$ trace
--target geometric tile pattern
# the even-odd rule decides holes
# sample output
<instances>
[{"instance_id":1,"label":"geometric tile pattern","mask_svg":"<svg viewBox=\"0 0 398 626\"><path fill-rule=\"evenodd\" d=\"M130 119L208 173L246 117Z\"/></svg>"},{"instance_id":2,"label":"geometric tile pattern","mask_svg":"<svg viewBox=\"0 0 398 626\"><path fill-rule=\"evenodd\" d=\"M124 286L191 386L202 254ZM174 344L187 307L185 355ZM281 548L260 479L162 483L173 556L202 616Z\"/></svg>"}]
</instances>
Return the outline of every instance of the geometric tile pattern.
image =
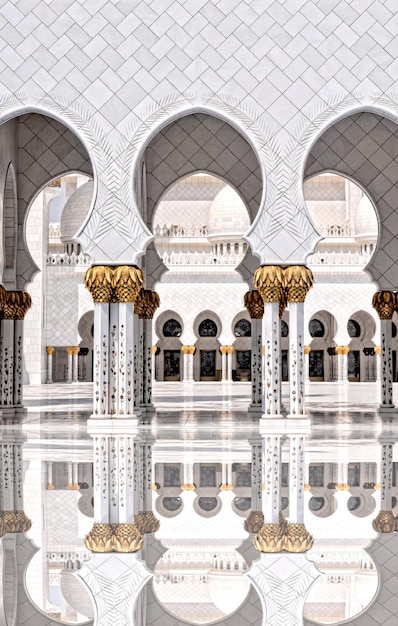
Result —
<instances>
[{"instance_id":1,"label":"geometric tile pattern","mask_svg":"<svg viewBox=\"0 0 398 626\"><path fill-rule=\"evenodd\" d=\"M305 177L327 170L332 170L348 176L360 184L373 200L380 219L379 239L377 249L368 268L380 290L398 289L398 278L396 272L396 261L398 257L398 221L397 217L398 195L398 154L396 148L398 137L398 127L395 122L370 112L363 112L342 119L325 131L313 147L306 163Z\"/></svg>"},{"instance_id":2,"label":"geometric tile pattern","mask_svg":"<svg viewBox=\"0 0 398 626\"><path fill-rule=\"evenodd\" d=\"M353 106L367 106L377 100L379 109L389 109L385 94L392 96L398 75L398 64L395 47L398 28L394 0L316 0L265 2L258 0L181 0L118 2L107 0L55 0L49 4L47 0L4 0L0 7L0 104L2 120L6 110L16 114L32 106L71 122L93 152L98 184L97 205L81 239L95 260L123 261L138 258L150 237L132 211L137 208L133 193L132 174L141 150L157 129L184 113L201 110L229 119L256 146L262 170L267 173L267 194L261 218L249 236L251 246L264 262L301 260L315 246L317 238L308 221L302 194L300 156L320 129L312 123L321 111L322 125L328 122L324 110L329 109L329 120Z\"/></svg>"}]
</instances>

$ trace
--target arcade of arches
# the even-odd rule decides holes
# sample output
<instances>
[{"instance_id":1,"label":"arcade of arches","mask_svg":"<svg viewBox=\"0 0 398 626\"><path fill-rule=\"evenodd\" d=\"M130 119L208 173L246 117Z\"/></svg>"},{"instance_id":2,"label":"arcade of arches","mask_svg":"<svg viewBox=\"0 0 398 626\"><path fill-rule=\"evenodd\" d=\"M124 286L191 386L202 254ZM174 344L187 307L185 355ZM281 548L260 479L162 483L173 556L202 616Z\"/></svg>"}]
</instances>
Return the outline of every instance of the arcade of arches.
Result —
<instances>
[{"instance_id":1,"label":"arcade of arches","mask_svg":"<svg viewBox=\"0 0 398 626\"><path fill-rule=\"evenodd\" d=\"M396 620L396 566L391 564L398 550L398 468L396 414L398 371L398 122L394 92L396 24L387 3L374 0L359 10L357 2L342 2L322 16L325 3L306 0L299 12L288 3L222 2L195 3L117 2L37 2L26 16L24 2L0 3L0 39L12 35L12 43L3 43L0 67L0 624L7 626L55 626L61 622L101 626L183 626L187 624L278 626L349 623L355 626L392 626Z\"/></svg>"}]
</instances>

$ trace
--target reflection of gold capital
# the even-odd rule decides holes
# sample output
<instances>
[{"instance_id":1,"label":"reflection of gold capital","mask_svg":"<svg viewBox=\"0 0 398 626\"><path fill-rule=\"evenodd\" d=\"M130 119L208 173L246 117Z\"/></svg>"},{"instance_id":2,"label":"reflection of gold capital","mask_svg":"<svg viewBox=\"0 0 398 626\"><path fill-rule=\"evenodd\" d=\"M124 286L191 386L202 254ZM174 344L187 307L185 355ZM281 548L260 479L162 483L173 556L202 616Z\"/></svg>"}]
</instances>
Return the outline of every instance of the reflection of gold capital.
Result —
<instances>
[{"instance_id":1,"label":"reflection of gold capital","mask_svg":"<svg viewBox=\"0 0 398 626\"><path fill-rule=\"evenodd\" d=\"M29 531L31 529L32 523L23 510L16 510L14 511L10 510L8 511L2 511L0 514L0 536L1 536L7 533L20 533Z\"/></svg>"},{"instance_id":2,"label":"reflection of gold capital","mask_svg":"<svg viewBox=\"0 0 398 626\"><path fill-rule=\"evenodd\" d=\"M264 304L263 299L259 291L250 291L244 294L244 305L248 311L252 319L262 319L264 312Z\"/></svg>"},{"instance_id":3,"label":"reflection of gold capital","mask_svg":"<svg viewBox=\"0 0 398 626\"><path fill-rule=\"evenodd\" d=\"M135 524L141 534L146 534L155 532L159 530L160 525L160 521L157 519L152 511L143 511L135 515L134 518Z\"/></svg>"},{"instance_id":4,"label":"reflection of gold capital","mask_svg":"<svg viewBox=\"0 0 398 626\"><path fill-rule=\"evenodd\" d=\"M182 491L195 491L196 487L194 483L190 484L186 483L181 486Z\"/></svg>"},{"instance_id":5,"label":"reflection of gold capital","mask_svg":"<svg viewBox=\"0 0 398 626\"><path fill-rule=\"evenodd\" d=\"M376 355L380 355L381 353L381 347L379 346L375 346L374 351Z\"/></svg>"},{"instance_id":6,"label":"reflection of gold capital","mask_svg":"<svg viewBox=\"0 0 398 626\"><path fill-rule=\"evenodd\" d=\"M111 524L95 523L91 531L85 536L84 541L86 546L90 551L98 553L115 552L129 553L136 552L141 549L143 541L143 537L135 524Z\"/></svg>"},{"instance_id":7,"label":"reflection of gold capital","mask_svg":"<svg viewBox=\"0 0 398 626\"><path fill-rule=\"evenodd\" d=\"M282 552L284 545L284 528L281 524L273 523L267 523L269 524L264 524L253 540L254 546L259 552L270 553Z\"/></svg>"},{"instance_id":8,"label":"reflection of gold capital","mask_svg":"<svg viewBox=\"0 0 398 626\"><path fill-rule=\"evenodd\" d=\"M374 294L372 301L372 305L376 310L379 316L380 320L391 320L396 306L397 299L395 293L388 291L379 291Z\"/></svg>"},{"instance_id":9,"label":"reflection of gold capital","mask_svg":"<svg viewBox=\"0 0 398 626\"><path fill-rule=\"evenodd\" d=\"M395 529L395 519L393 514L391 510L380 510L376 518L372 521L372 525L373 529L377 532L384 533L392 533Z\"/></svg>"},{"instance_id":10,"label":"reflection of gold capital","mask_svg":"<svg viewBox=\"0 0 398 626\"><path fill-rule=\"evenodd\" d=\"M46 349L47 354L49 355L53 355L55 351L55 348L52 346L47 346Z\"/></svg>"},{"instance_id":11,"label":"reflection of gold capital","mask_svg":"<svg viewBox=\"0 0 398 626\"><path fill-rule=\"evenodd\" d=\"M337 346L336 345L335 350L336 355L346 355L348 354L350 350L349 346Z\"/></svg>"},{"instance_id":12,"label":"reflection of gold capital","mask_svg":"<svg viewBox=\"0 0 398 626\"><path fill-rule=\"evenodd\" d=\"M313 276L311 270L305 266L296 265L285 268L284 272L286 293L288 302L295 303L304 302L307 294L313 283Z\"/></svg>"},{"instance_id":13,"label":"reflection of gold capital","mask_svg":"<svg viewBox=\"0 0 398 626\"><path fill-rule=\"evenodd\" d=\"M283 269L279 266L260 266L255 272L253 282L254 286L260 293L264 302L280 302L283 296L284 286L285 286Z\"/></svg>"},{"instance_id":14,"label":"reflection of gold capital","mask_svg":"<svg viewBox=\"0 0 398 626\"><path fill-rule=\"evenodd\" d=\"M284 549L289 552L298 553L302 553L307 551L311 549L313 544L314 539L310 533L306 529L304 524L300 523L291 523L287 525L285 539Z\"/></svg>"},{"instance_id":15,"label":"reflection of gold capital","mask_svg":"<svg viewBox=\"0 0 398 626\"><path fill-rule=\"evenodd\" d=\"M305 346L304 347L304 354L307 355L311 352L311 347L307 345Z\"/></svg>"},{"instance_id":16,"label":"reflection of gold capital","mask_svg":"<svg viewBox=\"0 0 398 626\"><path fill-rule=\"evenodd\" d=\"M232 484L221 484L220 487L220 491L233 491L234 487Z\"/></svg>"},{"instance_id":17,"label":"reflection of gold capital","mask_svg":"<svg viewBox=\"0 0 398 626\"><path fill-rule=\"evenodd\" d=\"M54 484L52 483L47 483L46 489L49 490L54 490L55 488Z\"/></svg>"},{"instance_id":18,"label":"reflection of gold capital","mask_svg":"<svg viewBox=\"0 0 398 626\"><path fill-rule=\"evenodd\" d=\"M349 489L349 485L346 483L336 483L335 485L335 489L338 491L348 491Z\"/></svg>"},{"instance_id":19,"label":"reflection of gold capital","mask_svg":"<svg viewBox=\"0 0 398 626\"><path fill-rule=\"evenodd\" d=\"M246 532L253 533L258 533L261 529L264 523L264 516L262 511L251 511L248 517L244 523L244 528Z\"/></svg>"}]
</instances>

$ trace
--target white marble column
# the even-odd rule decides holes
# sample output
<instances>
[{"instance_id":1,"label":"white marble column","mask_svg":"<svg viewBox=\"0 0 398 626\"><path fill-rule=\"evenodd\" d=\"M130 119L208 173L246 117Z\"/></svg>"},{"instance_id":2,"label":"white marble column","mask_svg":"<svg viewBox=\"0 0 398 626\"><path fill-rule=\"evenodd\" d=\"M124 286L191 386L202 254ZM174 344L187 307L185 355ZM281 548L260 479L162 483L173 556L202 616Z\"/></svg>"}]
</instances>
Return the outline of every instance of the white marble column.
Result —
<instances>
[{"instance_id":1,"label":"white marble column","mask_svg":"<svg viewBox=\"0 0 398 626\"><path fill-rule=\"evenodd\" d=\"M245 305L251 317L251 402L249 406L249 412L260 413L262 405L262 323L264 308L262 297L258 291L251 291L245 294Z\"/></svg>"},{"instance_id":2,"label":"white marble column","mask_svg":"<svg viewBox=\"0 0 398 626\"><path fill-rule=\"evenodd\" d=\"M89 269L86 273L85 282L93 297L94 302L94 396L93 417L134 417L135 380L139 375L135 372L134 353L134 302L142 286L142 273L138 268L127 266L114 267L98 266Z\"/></svg>"},{"instance_id":3,"label":"white marble column","mask_svg":"<svg viewBox=\"0 0 398 626\"><path fill-rule=\"evenodd\" d=\"M374 350L375 354L374 359L375 357L376 371L376 381L380 386L381 380L381 347L379 346L375 346Z\"/></svg>"},{"instance_id":4,"label":"white marble column","mask_svg":"<svg viewBox=\"0 0 398 626\"><path fill-rule=\"evenodd\" d=\"M227 359L227 381L230 382L232 381L232 356L234 349L232 345L228 346L227 347L226 357Z\"/></svg>"},{"instance_id":5,"label":"white marble column","mask_svg":"<svg viewBox=\"0 0 398 626\"><path fill-rule=\"evenodd\" d=\"M335 351L337 358L337 381L340 383L348 383L348 354L350 350L348 346L336 346Z\"/></svg>"},{"instance_id":6,"label":"white marble column","mask_svg":"<svg viewBox=\"0 0 398 626\"><path fill-rule=\"evenodd\" d=\"M221 347L220 345L221 359L221 377L222 381L226 381L228 376L227 369L227 350L228 346L226 346L222 345Z\"/></svg>"},{"instance_id":7,"label":"white marble column","mask_svg":"<svg viewBox=\"0 0 398 626\"><path fill-rule=\"evenodd\" d=\"M183 480L182 491L194 491L195 487L193 475L193 468L194 464L192 460L185 460L183 464Z\"/></svg>"},{"instance_id":8,"label":"white marble column","mask_svg":"<svg viewBox=\"0 0 398 626\"><path fill-rule=\"evenodd\" d=\"M49 490L54 490L55 486L53 480L53 462L51 461L46 462L47 468L47 480L46 489Z\"/></svg>"},{"instance_id":9,"label":"white marble column","mask_svg":"<svg viewBox=\"0 0 398 626\"><path fill-rule=\"evenodd\" d=\"M289 384L290 408L288 417L293 418L301 418L305 416L305 378L304 355L304 304L305 298L313 283L313 279L311 271L306 266L288 266L284 271L286 296L289 306Z\"/></svg>"},{"instance_id":10,"label":"white marble column","mask_svg":"<svg viewBox=\"0 0 398 626\"><path fill-rule=\"evenodd\" d=\"M261 266L255 271L253 283L260 293L264 304L264 309L262 329L262 339L264 346L264 358L263 362L264 372L264 378L262 387L263 399L263 418L278 418L281 414L281 375L280 361L281 357L280 344L280 305L285 301L285 286L284 271L280 266Z\"/></svg>"},{"instance_id":11,"label":"white marble column","mask_svg":"<svg viewBox=\"0 0 398 626\"><path fill-rule=\"evenodd\" d=\"M183 345L181 349L183 356L183 382L194 382L193 373L193 361L194 355L196 348L192 345Z\"/></svg>"},{"instance_id":12,"label":"white marble column","mask_svg":"<svg viewBox=\"0 0 398 626\"><path fill-rule=\"evenodd\" d=\"M3 416L11 416L22 410L23 394L23 328L25 316L31 305L31 299L29 294L25 292L15 291L6 292L0 285L0 306L3 316L0 322L0 411Z\"/></svg>"},{"instance_id":13,"label":"white marble column","mask_svg":"<svg viewBox=\"0 0 398 626\"><path fill-rule=\"evenodd\" d=\"M78 357L80 350L79 346L75 346L73 347L72 358L72 383L77 383L78 381Z\"/></svg>"},{"instance_id":14,"label":"white marble column","mask_svg":"<svg viewBox=\"0 0 398 626\"><path fill-rule=\"evenodd\" d=\"M140 325L141 337L139 342L140 350L140 367L142 382L139 387L140 395L139 400L140 408L147 414L154 414L154 406L152 402L152 379L154 371L154 358L152 348L152 335L153 331L152 327L154 314L160 303L159 295L155 292L142 289L137 298L134 305L134 310L138 317Z\"/></svg>"},{"instance_id":15,"label":"white marble column","mask_svg":"<svg viewBox=\"0 0 398 626\"><path fill-rule=\"evenodd\" d=\"M66 382L69 384L73 383L72 382L73 368L73 352L74 348L73 346L69 346L65 348L67 355L67 378Z\"/></svg>"},{"instance_id":16,"label":"white marble column","mask_svg":"<svg viewBox=\"0 0 398 626\"><path fill-rule=\"evenodd\" d=\"M305 379L305 383L310 383L309 368L309 356L311 351L311 347L305 344L304 349L304 361Z\"/></svg>"},{"instance_id":17,"label":"white marble column","mask_svg":"<svg viewBox=\"0 0 398 626\"><path fill-rule=\"evenodd\" d=\"M46 383L48 384L52 384L53 382L53 355L56 349L52 346L48 346L46 347L47 357L47 379Z\"/></svg>"},{"instance_id":18,"label":"white marble column","mask_svg":"<svg viewBox=\"0 0 398 626\"><path fill-rule=\"evenodd\" d=\"M393 382L392 359L392 351L391 347L392 341L392 317L395 309L397 297L395 293L387 291L375 292L372 302L372 306L376 309L380 319L381 355L381 387L380 410L387 410L394 409L393 396Z\"/></svg>"}]
</instances>

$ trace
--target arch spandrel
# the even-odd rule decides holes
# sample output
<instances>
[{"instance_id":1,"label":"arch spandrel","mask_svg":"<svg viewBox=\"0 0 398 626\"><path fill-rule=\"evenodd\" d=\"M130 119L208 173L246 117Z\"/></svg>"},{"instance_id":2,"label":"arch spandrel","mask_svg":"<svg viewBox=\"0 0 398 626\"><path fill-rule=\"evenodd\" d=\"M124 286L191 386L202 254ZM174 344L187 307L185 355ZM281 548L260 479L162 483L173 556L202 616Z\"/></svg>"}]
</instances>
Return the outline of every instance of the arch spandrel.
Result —
<instances>
[{"instance_id":1,"label":"arch spandrel","mask_svg":"<svg viewBox=\"0 0 398 626\"><path fill-rule=\"evenodd\" d=\"M398 224L395 213L398 200L398 188L396 184L398 168L398 160L395 147L398 141L398 125L396 121L396 103L386 97L382 103L378 101L371 105L362 106L356 101L351 104L351 109L342 105L341 110L330 111L328 115L315 121L314 126L320 125L317 137L307 138L308 151L304 163L303 174L304 178L326 171L332 171L349 178L363 188L371 199L375 207L379 224L379 237L375 252L365 269L380 290L397 290L397 280L395 266L398 250Z\"/></svg>"}]
</instances>

